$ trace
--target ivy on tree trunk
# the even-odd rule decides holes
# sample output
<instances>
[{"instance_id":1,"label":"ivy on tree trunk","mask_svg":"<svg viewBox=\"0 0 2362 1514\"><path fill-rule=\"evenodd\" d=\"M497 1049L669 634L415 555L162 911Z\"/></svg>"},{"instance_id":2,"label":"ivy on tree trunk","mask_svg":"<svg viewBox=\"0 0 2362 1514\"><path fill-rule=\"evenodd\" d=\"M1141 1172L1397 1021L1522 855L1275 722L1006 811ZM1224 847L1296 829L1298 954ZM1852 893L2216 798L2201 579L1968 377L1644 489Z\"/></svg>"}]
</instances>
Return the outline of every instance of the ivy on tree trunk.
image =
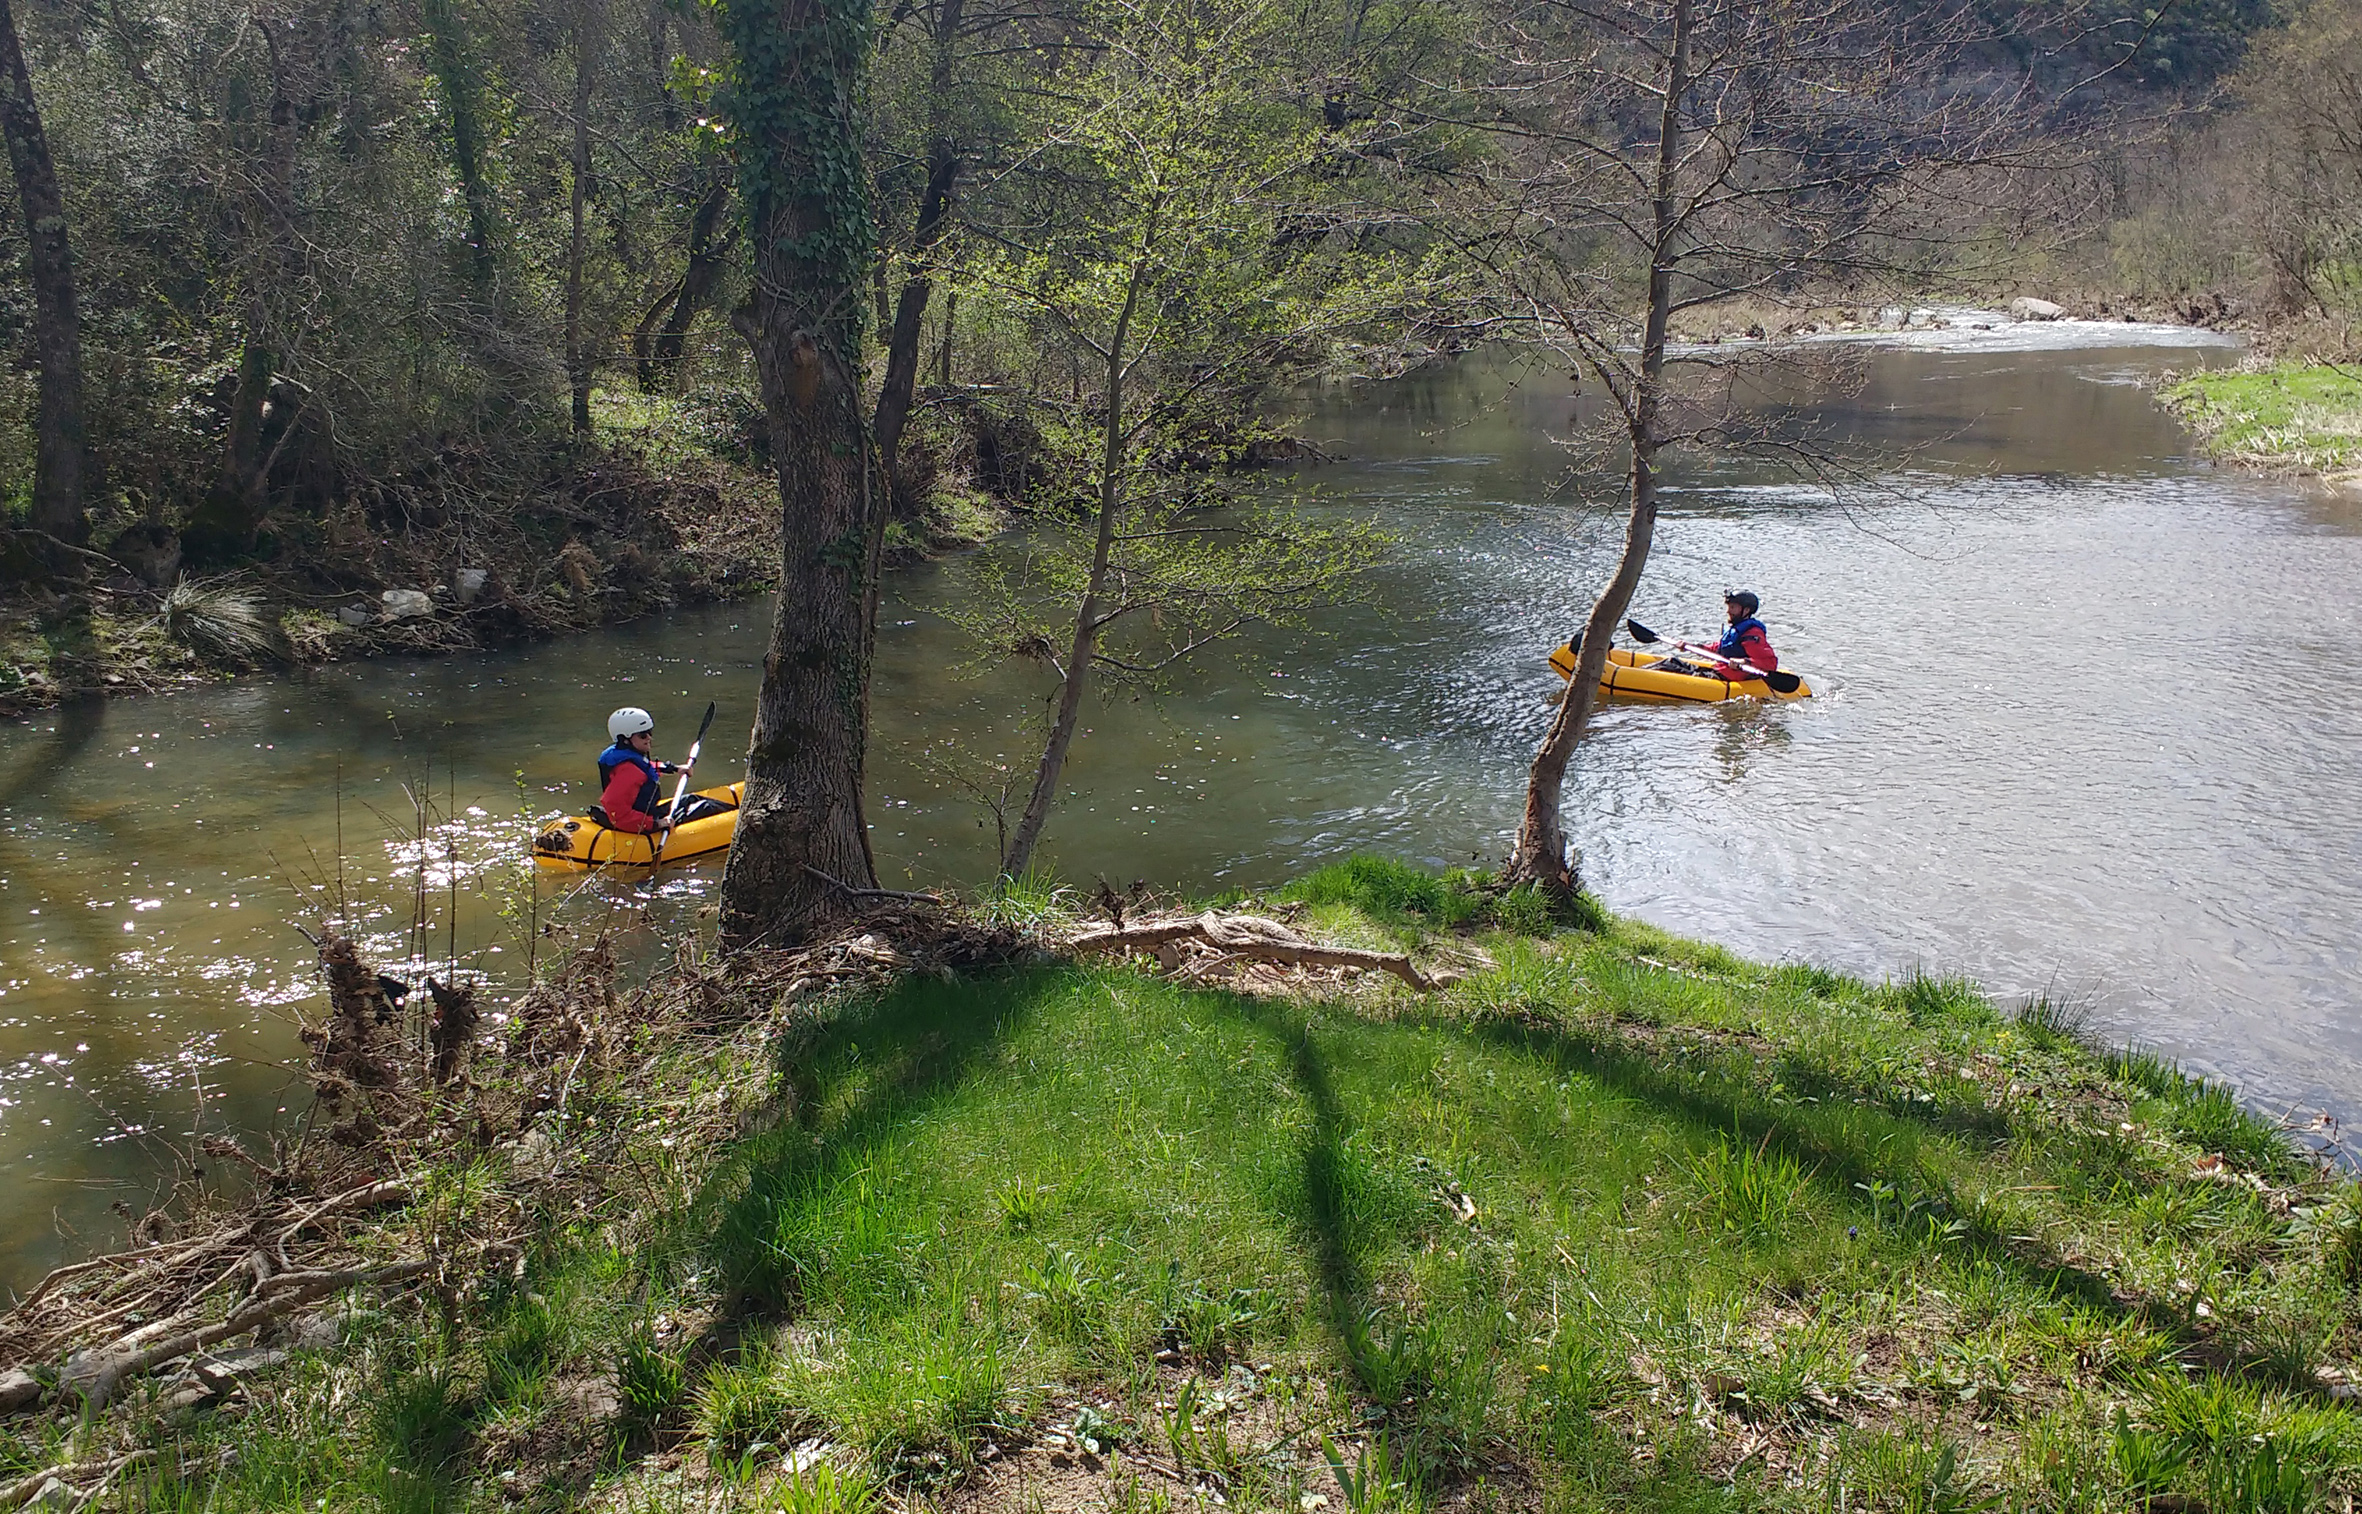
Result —
<instances>
[{"instance_id":1,"label":"ivy on tree trunk","mask_svg":"<svg viewBox=\"0 0 2362 1514\"><path fill-rule=\"evenodd\" d=\"M721 894L721 932L725 947L795 944L819 928L841 902L842 889L875 886L861 795L876 585L884 512L876 493L860 376L866 287L873 249L859 116L872 17L867 0L722 0L717 17L731 56L729 115L737 156L737 186L753 251L753 291L735 320L752 347L772 440L780 492L782 573L751 742L743 807Z\"/></svg>"}]
</instances>

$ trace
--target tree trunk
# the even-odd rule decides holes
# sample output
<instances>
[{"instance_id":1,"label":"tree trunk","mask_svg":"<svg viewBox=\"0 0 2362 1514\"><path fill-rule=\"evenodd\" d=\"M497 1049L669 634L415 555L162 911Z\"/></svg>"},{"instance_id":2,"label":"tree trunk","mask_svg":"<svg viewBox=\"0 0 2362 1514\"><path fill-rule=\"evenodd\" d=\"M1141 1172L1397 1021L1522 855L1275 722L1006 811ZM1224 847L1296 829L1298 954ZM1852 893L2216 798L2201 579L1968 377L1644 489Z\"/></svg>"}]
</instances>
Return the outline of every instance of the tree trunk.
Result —
<instances>
[{"instance_id":1,"label":"tree trunk","mask_svg":"<svg viewBox=\"0 0 2362 1514\"><path fill-rule=\"evenodd\" d=\"M570 204L570 233L565 313L566 360L570 383L572 429L585 436L592 430L590 402L592 367L583 331L586 245L586 213L592 165L589 119L597 48L594 0L577 0L574 33L574 72Z\"/></svg>"},{"instance_id":2,"label":"tree trunk","mask_svg":"<svg viewBox=\"0 0 2362 1514\"><path fill-rule=\"evenodd\" d=\"M1623 397L1632 460L1629 478L1630 510L1623 552L1585 627L1583 645L1565 697L1531 766L1525 807L1507 876L1563 896L1580 886L1570 862L1562 812L1565 774L1594 707L1611 637L1625 615L1650 553L1658 506L1656 456L1664 358L1671 306L1671 271L1676 231L1676 197L1682 100L1688 87L1691 0L1675 0L1673 41L1669 58L1652 195L1653 225L1647 311L1638 373Z\"/></svg>"},{"instance_id":3,"label":"tree trunk","mask_svg":"<svg viewBox=\"0 0 2362 1514\"><path fill-rule=\"evenodd\" d=\"M90 535L85 500L87 452L78 303L63 200L9 1L0 2L0 132L4 134L27 231L27 269L34 297L34 343L38 374L35 465L29 525L61 542L79 547ZM48 566L60 575L80 577L84 570L73 554L60 552Z\"/></svg>"},{"instance_id":4,"label":"tree trunk","mask_svg":"<svg viewBox=\"0 0 2362 1514\"><path fill-rule=\"evenodd\" d=\"M269 295L288 292L296 277L294 197L298 123L289 65L267 23L257 20L270 57L273 82L264 160L255 179L258 191L250 204L251 234L268 250L247 273L241 314L245 329L236 384L231 398L220 463L213 486L195 508L182 534L185 553L194 561L213 561L251 551L270 503L268 481L271 456L262 443L267 404L283 359L279 326Z\"/></svg>"},{"instance_id":5,"label":"tree trunk","mask_svg":"<svg viewBox=\"0 0 2362 1514\"><path fill-rule=\"evenodd\" d=\"M720 929L725 949L800 943L837 911L841 886L875 886L861 799L872 626L870 599L882 537L883 512L871 495L872 463L860 388L864 286L873 247L856 103L861 97L870 21L868 0L720 0L718 20L738 63L739 192L753 249L754 286L740 326L751 343L771 433L781 501L782 574L749 753L745 799L722 887Z\"/></svg>"},{"instance_id":6,"label":"tree trunk","mask_svg":"<svg viewBox=\"0 0 2362 1514\"><path fill-rule=\"evenodd\" d=\"M953 381L953 360L957 297L958 292L956 288L947 292L941 342L938 353L938 384L948 390Z\"/></svg>"},{"instance_id":7,"label":"tree trunk","mask_svg":"<svg viewBox=\"0 0 2362 1514\"><path fill-rule=\"evenodd\" d=\"M495 273L490 192L483 176L480 101L465 29L454 0L425 0L423 15L429 31L431 69L441 89L449 115L453 165L467 210L470 241L469 270L479 289L490 289Z\"/></svg>"},{"instance_id":8,"label":"tree trunk","mask_svg":"<svg viewBox=\"0 0 2362 1514\"><path fill-rule=\"evenodd\" d=\"M688 333L697 315L704 309L735 245L735 232L717 235L731 195L731 182L725 178L711 187L693 214L685 273L675 295L670 315L651 346L650 365L657 388L677 388Z\"/></svg>"},{"instance_id":9,"label":"tree trunk","mask_svg":"<svg viewBox=\"0 0 2362 1514\"><path fill-rule=\"evenodd\" d=\"M1106 354L1106 392L1102 411L1104 430L1101 486L1094 559L1076 619L1056 713L1025 810L1001 864L1004 876L1020 876L1029 866L1057 792L1104 621L1100 615L1101 598L1107 578L1119 514L1123 506L1127 448L1123 416L1123 390L1129 332L1146 275L1146 252L1132 266L1129 287Z\"/></svg>"},{"instance_id":10,"label":"tree trunk","mask_svg":"<svg viewBox=\"0 0 2362 1514\"><path fill-rule=\"evenodd\" d=\"M950 134L949 95L955 44L964 9L964 0L943 0L937 15L930 102L934 118L928 177L922 193L911 244L911 269L897 300L889 338L886 370L875 411L874 431L890 499L897 501L899 443L915 393L924 317L932 292L931 253L948 229L948 210L961 168L960 156Z\"/></svg>"},{"instance_id":11,"label":"tree trunk","mask_svg":"<svg viewBox=\"0 0 2362 1514\"><path fill-rule=\"evenodd\" d=\"M631 342L636 384L645 393L658 393L663 387L660 374L654 362L654 338L659 321L673 304L682 286L682 281L675 280L651 301L634 327Z\"/></svg>"}]
</instances>

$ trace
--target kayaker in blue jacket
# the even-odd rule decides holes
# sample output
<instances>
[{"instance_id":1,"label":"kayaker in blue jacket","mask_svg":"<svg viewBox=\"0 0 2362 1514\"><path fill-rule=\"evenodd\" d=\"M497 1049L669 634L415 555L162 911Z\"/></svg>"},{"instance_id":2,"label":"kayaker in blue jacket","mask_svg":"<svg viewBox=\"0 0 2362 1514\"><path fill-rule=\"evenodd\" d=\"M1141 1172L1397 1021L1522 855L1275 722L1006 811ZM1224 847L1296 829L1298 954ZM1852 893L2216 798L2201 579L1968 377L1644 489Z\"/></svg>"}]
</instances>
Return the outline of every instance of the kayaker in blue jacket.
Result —
<instances>
[{"instance_id":1,"label":"kayaker in blue jacket","mask_svg":"<svg viewBox=\"0 0 2362 1514\"><path fill-rule=\"evenodd\" d=\"M659 775L680 772L678 765L652 758L653 717L643 709L625 706L612 713L607 724L613 743L598 757L601 791L600 809L609 828L636 834L666 831L671 820L659 818L661 787Z\"/></svg>"}]
</instances>

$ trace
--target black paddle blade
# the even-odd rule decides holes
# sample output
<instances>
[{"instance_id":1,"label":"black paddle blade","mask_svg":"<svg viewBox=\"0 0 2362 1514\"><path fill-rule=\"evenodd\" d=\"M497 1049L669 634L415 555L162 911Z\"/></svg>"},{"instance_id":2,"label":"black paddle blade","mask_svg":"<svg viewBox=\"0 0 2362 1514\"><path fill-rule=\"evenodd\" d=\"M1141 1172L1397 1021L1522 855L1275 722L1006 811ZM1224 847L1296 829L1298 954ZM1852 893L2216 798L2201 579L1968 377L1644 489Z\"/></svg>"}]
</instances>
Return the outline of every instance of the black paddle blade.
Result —
<instances>
[{"instance_id":1,"label":"black paddle blade","mask_svg":"<svg viewBox=\"0 0 2362 1514\"><path fill-rule=\"evenodd\" d=\"M1652 644L1660 640L1657 634L1636 620L1628 618L1625 623L1626 629L1636 642L1645 645Z\"/></svg>"},{"instance_id":2,"label":"black paddle blade","mask_svg":"<svg viewBox=\"0 0 2362 1514\"><path fill-rule=\"evenodd\" d=\"M716 714L717 704L710 702L693 741L693 745L701 743L704 735L708 732Z\"/></svg>"},{"instance_id":3,"label":"black paddle blade","mask_svg":"<svg viewBox=\"0 0 2362 1514\"><path fill-rule=\"evenodd\" d=\"M1801 686L1802 680L1797 674L1774 670L1763 675L1764 681L1769 688L1778 693L1793 693Z\"/></svg>"}]
</instances>

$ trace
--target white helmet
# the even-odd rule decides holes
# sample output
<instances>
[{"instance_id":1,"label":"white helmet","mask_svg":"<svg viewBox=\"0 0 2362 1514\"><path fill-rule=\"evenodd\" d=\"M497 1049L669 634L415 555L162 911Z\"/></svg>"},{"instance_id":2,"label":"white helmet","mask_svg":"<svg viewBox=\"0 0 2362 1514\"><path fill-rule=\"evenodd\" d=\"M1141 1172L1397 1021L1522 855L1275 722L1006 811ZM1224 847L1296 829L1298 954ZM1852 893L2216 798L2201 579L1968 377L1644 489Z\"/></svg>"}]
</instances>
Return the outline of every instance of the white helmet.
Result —
<instances>
[{"instance_id":1,"label":"white helmet","mask_svg":"<svg viewBox=\"0 0 2362 1514\"><path fill-rule=\"evenodd\" d=\"M651 715L643 709L636 707L623 707L613 712L608 719L607 728L612 738L619 741L628 737L652 731L655 723Z\"/></svg>"}]
</instances>

